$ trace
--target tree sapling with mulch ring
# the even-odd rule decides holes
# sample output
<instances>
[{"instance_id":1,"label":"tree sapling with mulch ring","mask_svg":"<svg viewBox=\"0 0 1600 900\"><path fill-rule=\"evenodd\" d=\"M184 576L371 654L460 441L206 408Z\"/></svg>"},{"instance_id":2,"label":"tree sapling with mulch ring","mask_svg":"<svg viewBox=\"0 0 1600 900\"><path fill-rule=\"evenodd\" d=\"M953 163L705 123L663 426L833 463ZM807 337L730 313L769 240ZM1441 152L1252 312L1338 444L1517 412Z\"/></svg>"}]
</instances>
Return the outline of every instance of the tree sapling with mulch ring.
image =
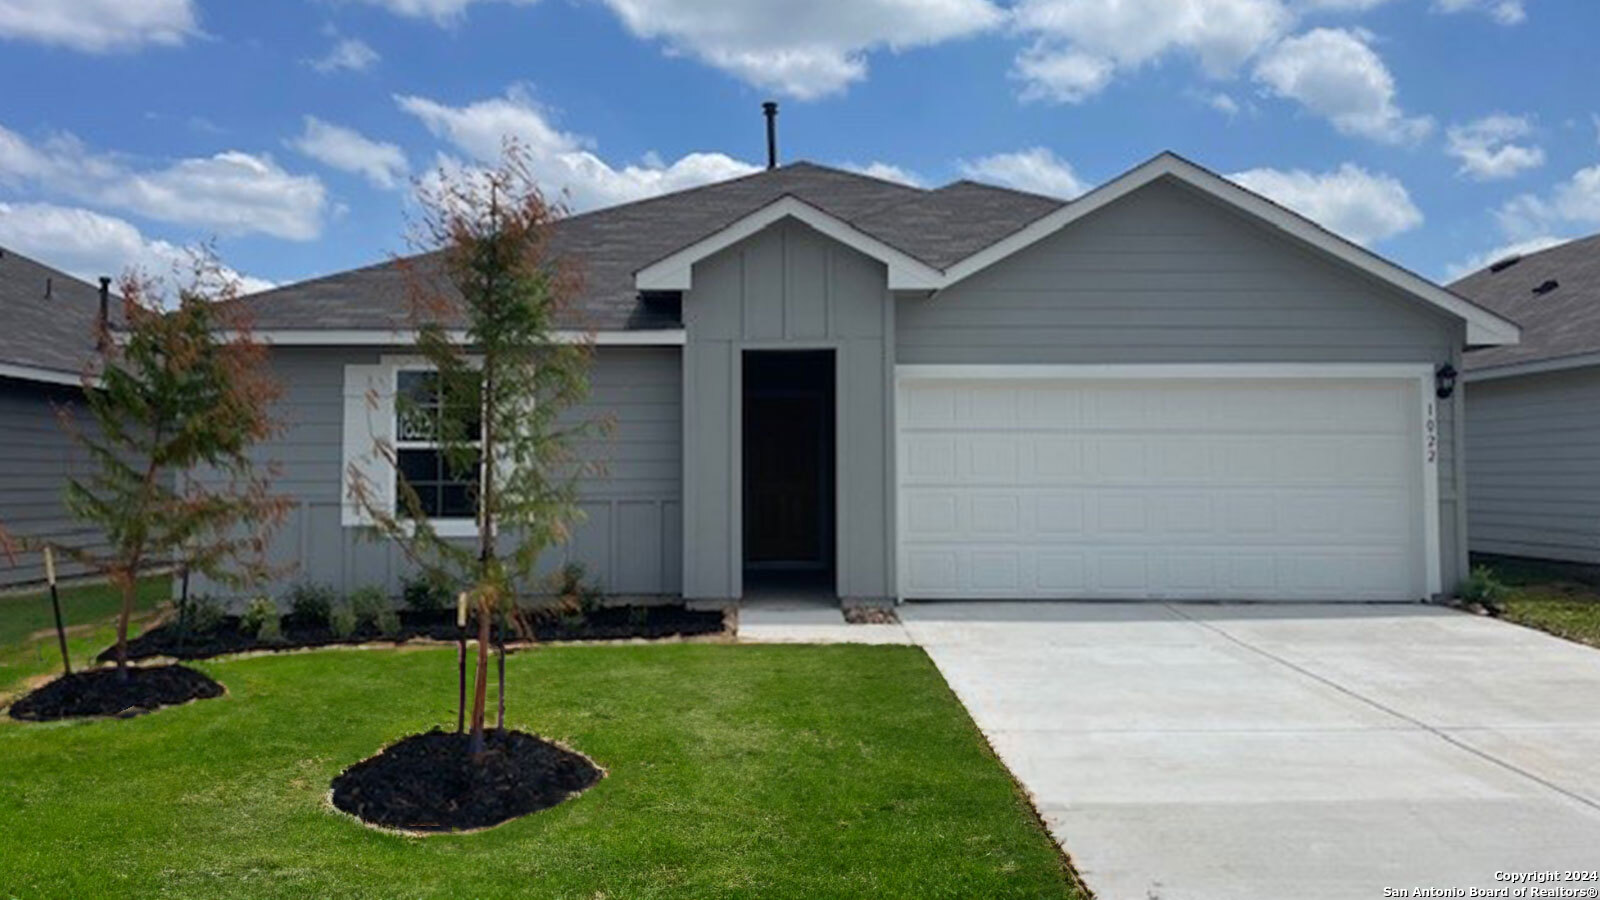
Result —
<instances>
[{"instance_id":1,"label":"tree sapling with mulch ring","mask_svg":"<svg viewBox=\"0 0 1600 900\"><path fill-rule=\"evenodd\" d=\"M63 676L26 695L9 708L11 718L26 721L51 721L69 718L103 716L126 717L199 699L215 698L223 694L223 686L201 672L179 665L132 667L125 670L101 669L79 672Z\"/></svg>"},{"instance_id":2,"label":"tree sapling with mulch ring","mask_svg":"<svg viewBox=\"0 0 1600 900\"><path fill-rule=\"evenodd\" d=\"M469 735L438 730L410 736L346 770L332 781L333 806L370 824L406 831L454 831L486 828L557 804L597 783L605 774L584 756L524 732L489 730L484 751L475 757L468 752Z\"/></svg>"}]
</instances>

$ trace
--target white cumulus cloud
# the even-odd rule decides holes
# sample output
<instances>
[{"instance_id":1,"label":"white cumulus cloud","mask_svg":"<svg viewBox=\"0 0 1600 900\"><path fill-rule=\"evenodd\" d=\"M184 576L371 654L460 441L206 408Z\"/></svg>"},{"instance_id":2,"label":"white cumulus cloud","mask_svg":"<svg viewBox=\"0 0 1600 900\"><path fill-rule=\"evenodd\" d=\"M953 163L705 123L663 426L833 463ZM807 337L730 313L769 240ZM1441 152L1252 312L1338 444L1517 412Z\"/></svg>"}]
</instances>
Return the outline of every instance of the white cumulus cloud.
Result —
<instances>
[{"instance_id":1,"label":"white cumulus cloud","mask_svg":"<svg viewBox=\"0 0 1600 900\"><path fill-rule=\"evenodd\" d=\"M370 68L381 59L380 54L364 41L354 38L341 38L322 56L309 61L309 65L318 72L329 73L340 71L364 71Z\"/></svg>"},{"instance_id":2,"label":"white cumulus cloud","mask_svg":"<svg viewBox=\"0 0 1600 900\"><path fill-rule=\"evenodd\" d=\"M1446 152L1460 161L1459 173L1476 180L1485 181L1509 178L1529 169L1542 165L1545 159L1543 148L1514 142L1531 134L1532 126L1526 118L1496 113L1465 124L1451 126L1446 133Z\"/></svg>"},{"instance_id":3,"label":"white cumulus cloud","mask_svg":"<svg viewBox=\"0 0 1600 900\"><path fill-rule=\"evenodd\" d=\"M93 283L100 276L118 277L132 269L157 278L184 277L189 270L190 250L166 241L147 238L130 222L84 209L40 203L0 203L0 244ZM220 274L238 283L241 292L248 293L271 288L274 283L226 269Z\"/></svg>"},{"instance_id":4,"label":"white cumulus cloud","mask_svg":"<svg viewBox=\"0 0 1600 900\"><path fill-rule=\"evenodd\" d=\"M350 128L330 123L313 116L306 116L302 134L287 143L294 149L333 168L362 175L375 186L387 189L399 186L409 171L405 153L395 144L373 140Z\"/></svg>"},{"instance_id":5,"label":"white cumulus cloud","mask_svg":"<svg viewBox=\"0 0 1600 900\"><path fill-rule=\"evenodd\" d=\"M1014 74L1024 82L1023 97L1077 103L1103 90L1118 72L1133 70L1172 54L1192 56L1211 77L1225 77L1287 30L1293 16L1280 0L1021 0L1014 9L1014 27L1034 40L1016 59Z\"/></svg>"},{"instance_id":6,"label":"white cumulus cloud","mask_svg":"<svg viewBox=\"0 0 1600 900\"><path fill-rule=\"evenodd\" d=\"M1432 129L1431 119L1407 116L1397 104L1397 90L1392 74L1369 44L1370 37L1362 31L1332 28L1319 28L1283 40L1264 54L1254 68L1254 78L1272 94L1296 101L1313 113L1327 118L1339 132L1389 143L1407 143L1420 139Z\"/></svg>"},{"instance_id":7,"label":"white cumulus cloud","mask_svg":"<svg viewBox=\"0 0 1600 900\"><path fill-rule=\"evenodd\" d=\"M1526 240L1557 231L1580 227L1591 229L1600 225L1600 164L1581 169L1546 193L1520 195L1505 203L1496 213L1504 234L1513 239Z\"/></svg>"},{"instance_id":8,"label":"white cumulus cloud","mask_svg":"<svg viewBox=\"0 0 1600 900\"><path fill-rule=\"evenodd\" d=\"M1228 176L1231 180L1296 212L1355 243L1366 245L1391 237L1416 227L1423 222L1423 215L1413 202L1403 184L1393 176L1372 173L1352 163L1346 163L1333 171L1317 173L1301 170L1253 169Z\"/></svg>"},{"instance_id":9,"label":"white cumulus cloud","mask_svg":"<svg viewBox=\"0 0 1600 900\"><path fill-rule=\"evenodd\" d=\"M1516 25L1526 20L1526 10L1523 0L1435 0L1433 8L1441 12L1452 13L1468 11L1481 11L1487 13L1495 21L1503 25Z\"/></svg>"},{"instance_id":10,"label":"white cumulus cloud","mask_svg":"<svg viewBox=\"0 0 1600 900\"><path fill-rule=\"evenodd\" d=\"M896 51L931 45L977 33L1001 24L1005 15L991 0L846 0L800 3L789 0L602 0L636 37L663 41L671 51L694 57L749 84L803 100L834 94L866 76L868 52L881 48Z\"/></svg>"},{"instance_id":11,"label":"white cumulus cloud","mask_svg":"<svg viewBox=\"0 0 1600 900\"><path fill-rule=\"evenodd\" d=\"M198 18L193 0L0 0L0 37L66 47L87 52L102 52L134 49L147 45L177 45L199 32Z\"/></svg>"},{"instance_id":12,"label":"white cumulus cloud","mask_svg":"<svg viewBox=\"0 0 1600 900\"><path fill-rule=\"evenodd\" d=\"M1088 188L1068 162L1059 158L1046 147L1034 147L1018 151L995 154L968 161L962 160L957 166L966 177L1030 192L1071 199L1084 193Z\"/></svg>"},{"instance_id":13,"label":"white cumulus cloud","mask_svg":"<svg viewBox=\"0 0 1600 900\"><path fill-rule=\"evenodd\" d=\"M295 240L309 240L319 236L326 205L325 187L314 177L286 172L269 156L230 150L207 157L184 158L164 167L139 168L117 155L93 152L72 135L57 135L36 144L0 125L0 183L27 186L44 193L68 196L83 202L112 207L156 220L211 228L227 234L260 233Z\"/></svg>"},{"instance_id":14,"label":"white cumulus cloud","mask_svg":"<svg viewBox=\"0 0 1600 900\"><path fill-rule=\"evenodd\" d=\"M757 172L757 167L720 153L690 153L669 164L653 157L634 164L615 166L595 154L591 140L558 129L524 91L514 89L506 95L456 107L418 96L396 96L400 109L416 117L429 131L478 163L492 163L500 158L507 137L517 140L530 156L530 163L543 188L553 193L566 192L575 211L605 206ZM443 159L447 169L456 162Z\"/></svg>"}]
</instances>

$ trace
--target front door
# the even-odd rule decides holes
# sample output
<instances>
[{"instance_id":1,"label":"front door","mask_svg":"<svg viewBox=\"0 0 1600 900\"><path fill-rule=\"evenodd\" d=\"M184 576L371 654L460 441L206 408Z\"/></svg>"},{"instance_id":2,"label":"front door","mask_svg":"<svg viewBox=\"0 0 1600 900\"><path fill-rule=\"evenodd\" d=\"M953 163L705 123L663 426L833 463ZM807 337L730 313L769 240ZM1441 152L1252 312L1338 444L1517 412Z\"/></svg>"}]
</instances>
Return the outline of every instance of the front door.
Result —
<instances>
[{"instance_id":1,"label":"front door","mask_svg":"<svg viewBox=\"0 0 1600 900\"><path fill-rule=\"evenodd\" d=\"M744 559L747 569L830 570L833 556L833 429L834 407L831 351L753 351L746 353L743 407Z\"/></svg>"}]
</instances>

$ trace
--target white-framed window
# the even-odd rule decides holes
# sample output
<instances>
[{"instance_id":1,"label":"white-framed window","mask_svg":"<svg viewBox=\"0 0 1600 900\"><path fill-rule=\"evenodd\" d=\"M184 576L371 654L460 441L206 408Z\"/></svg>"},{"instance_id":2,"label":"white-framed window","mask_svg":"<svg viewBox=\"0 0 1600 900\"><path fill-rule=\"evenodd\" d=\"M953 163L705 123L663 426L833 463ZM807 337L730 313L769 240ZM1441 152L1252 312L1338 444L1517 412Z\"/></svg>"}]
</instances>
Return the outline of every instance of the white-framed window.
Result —
<instances>
[{"instance_id":1,"label":"white-framed window","mask_svg":"<svg viewBox=\"0 0 1600 900\"><path fill-rule=\"evenodd\" d=\"M434 368L420 365L404 365L394 369L395 400L393 406L396 467L394 478L394 497L402 497L405 484L415 492L422 512L435 522L475 523L481 466L477 454L447 453L443 411L456 401ZM481 439L481 416L465 416L466 432L452 437L470 447ZM408 515L406 503L396 503L396 513Z\"/></svg>"}]
</instances>

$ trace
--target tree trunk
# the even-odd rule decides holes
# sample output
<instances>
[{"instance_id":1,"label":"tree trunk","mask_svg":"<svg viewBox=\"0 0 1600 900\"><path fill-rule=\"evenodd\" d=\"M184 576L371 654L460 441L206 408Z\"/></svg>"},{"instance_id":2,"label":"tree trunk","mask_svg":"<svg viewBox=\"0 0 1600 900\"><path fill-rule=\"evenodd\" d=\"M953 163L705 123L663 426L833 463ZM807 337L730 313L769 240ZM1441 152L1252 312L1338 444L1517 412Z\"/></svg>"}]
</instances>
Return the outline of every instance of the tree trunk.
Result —
<instances>
[{"instance_id":1,"label":"tree trunk","mask_svg":"<svg viewBox=\"0 0 1600 900\"><path fill-rule=\"evenodd\" d=\"M466 682L466 632L463 625L458 630L458 717L456 733L461 735L465 730L466 698L467 693Z\"/></svg>"},{"instance_id":2,"label":"tree trunk","mask_svg":"<svg viewBox=\"0 0 1600 900\"><path fill-rule=\"evenodd\" d=\"M134 606L137 587L137 579L129 577L125 572L113 578L121 587L122 601L117 628L116 651L116 661L119 678L125 681L129 679L127 664L128 649L127 644L131 617Z\"/></svg>"},{"instance_id":3,"label":"tree trunk","mask_svg":"<svg viewBox=\"0 0 1600 900\"><path fill-rule=\"evenodd\" d=\"M471 726L471 736L469 744L469 752L474 756L482 754L485 748L484 726L485 722L487 682L489 658L490 626L487 601L480 600L478 612L478 655Z\"/></svg>"},{"instance_id":4,"label":"tree trunk","mask_svg":"<svg viewBox=\"0 0 1600 900\"><path fill-rule=\"evenodd\" d=\"M498 689L497 698L498 702L497 723L497 730L503 732L505 727L505 659L506 655L505 646L504 623L503 617L496 624L496 640L498 655Z\"/></svg>"}]
</instances>

